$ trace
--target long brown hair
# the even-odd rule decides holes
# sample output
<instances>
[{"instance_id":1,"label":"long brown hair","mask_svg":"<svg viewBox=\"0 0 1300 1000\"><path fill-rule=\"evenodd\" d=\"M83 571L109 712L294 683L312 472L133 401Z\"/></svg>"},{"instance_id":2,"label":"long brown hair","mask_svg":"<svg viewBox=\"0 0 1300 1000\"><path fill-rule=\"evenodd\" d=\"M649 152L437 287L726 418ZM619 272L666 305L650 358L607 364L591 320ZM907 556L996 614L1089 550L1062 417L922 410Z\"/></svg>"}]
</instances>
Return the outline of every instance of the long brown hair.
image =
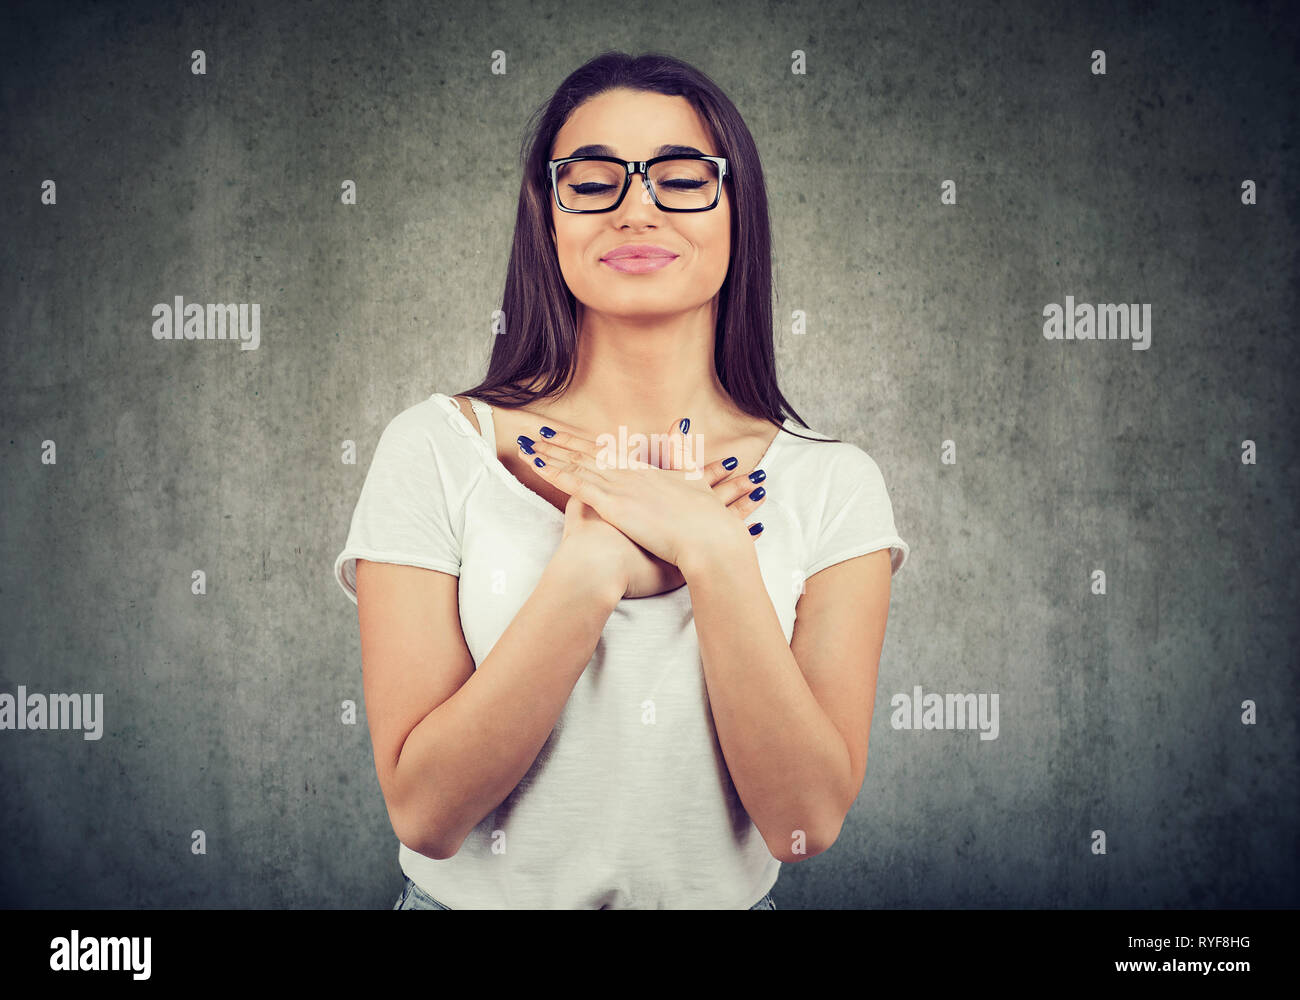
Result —
<instances>
[{"instance_id":1,"label":"long brown hair","mask_svg":"<svg viewBox=\"0 0 1300 1000\"><path fill-rule=\"evenodd\" d=\"M508 333L495 337L487 374L479 384L458 394L508 408L526 407L534 401L564 391L575 372L577 336L575 300L564 281L552 239L548 161L556 135L574 109L592 97L617 87L685 97L711 130L729 167L724 183L730 184L732 260L719 294L714 359L718 379L738 409L781 426L787 414L806 429L810 429L781 393L777 382L773 344L770 228L765 184L756 145L736 107L708 76L676 58L654 52L635 56L620 52L605 52L573 72L531 116L521 150L522 180L502 305ZM535 391L526 388L541 379Z\"/></svg>"}]
</instances>

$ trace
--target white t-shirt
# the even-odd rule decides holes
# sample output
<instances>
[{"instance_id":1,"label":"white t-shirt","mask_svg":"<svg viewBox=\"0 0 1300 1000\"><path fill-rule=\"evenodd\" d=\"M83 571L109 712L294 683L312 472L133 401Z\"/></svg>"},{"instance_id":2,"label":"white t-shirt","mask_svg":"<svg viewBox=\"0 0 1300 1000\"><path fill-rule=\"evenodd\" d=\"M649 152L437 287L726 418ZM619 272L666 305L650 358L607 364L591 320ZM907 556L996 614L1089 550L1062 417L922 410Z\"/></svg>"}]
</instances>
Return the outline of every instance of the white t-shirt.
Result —
<instances>
[{"instance_id":1,"label":"white t-shirt","mask_svg":"<svg viewBox=\"0 0 1300 1000\"><path fill-rule=\"evenodd\" d=\"M431 859L399 843L400 867L418 886L452 909L744 909L771 890L781 868L747 815L728 772L710 713L688 585L671 593L619 602L548 739L515 790L471 831L453 858ZM356 558L422 567L458 576L461 627L475 664L481 664L532 592L561 539L564 514L513 476L496 455L491 406L472 400L479 433L448 394L436 393L394 417L381 435L353 515L346 545L334 562L335 577L355 604ZM765 525L755 545L760 571L788 643L804 578L838 562L889 546L893 574L903 565L910 547L898 536L881 470L867 453L847 442L817 443L778 433L757 467L766 471L767 498L745 521ZM788 430L810 434L788 418Z\"/></svg>"}]
</instances>

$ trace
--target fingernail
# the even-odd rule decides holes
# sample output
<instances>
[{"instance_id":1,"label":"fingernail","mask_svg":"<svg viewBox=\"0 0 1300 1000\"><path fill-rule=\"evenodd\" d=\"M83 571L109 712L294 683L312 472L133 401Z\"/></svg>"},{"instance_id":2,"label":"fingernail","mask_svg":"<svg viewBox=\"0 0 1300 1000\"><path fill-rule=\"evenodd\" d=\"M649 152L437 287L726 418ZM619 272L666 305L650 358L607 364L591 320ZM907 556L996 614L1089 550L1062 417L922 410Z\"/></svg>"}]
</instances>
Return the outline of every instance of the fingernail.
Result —
<instances>
[{"instance_id":1,"label":"fingernail","mask_svg":"<svg viewBox=\"0 0 1300 1000\"><path fill-rule=\"evenodd\" d=\"M763 526L761 522L753 524L749 528L749 533L752 535L757 535L763 530Z\"/></svg>"},{"instance_id":2,"label":"fingernail","mask_svg":"<svg viewBox=\"0 0 1300 1000\"><path fill-rule=\"evenodd\" d=\"M765 472L761 468L751 473L748 477L750 481L757 484L765 480L766 476Z\"/></svg>"},{"instance_id":3,"label":"fingernail","mask_svg":"<svg viewBox=\"0 0 1300 1000\"><path fill-rule=\"evenodd\" d=\"M688 432L690 424L689 418L683 418L679 423L679 431L684 435Z\"/></svg>"},{"instance_id":4,"label":"fingernail","mask_svg":"<svg viewBox=\"0 0 1300 1000\"><path fill-rule=\"evenodd\" d=\"M517 439L517 441L522 450L527 454L534 454L534 449L532 448L533 440L521 434Z\"/></svg>"},{"instance_id":5,"label":"fingernail","mask_svg":"<svg viewBox=\"0 0 1300 1000\"><path fill-rule=\"evenodd\" d=\"M549 439L555 436L556 431L546 426L542 426L540 429L540 433L545 437Z\"/></svg>"},{"instance_id":6,"label":"fingernail","mask_svg":"<svg viewBox=\"0 0 1300 1000\"><path fill-rule=\"evenodd\" d=\"M534 462L537 467L544 467L545 465L544 461L539 457L534 459Z\"/></svg>"},{"instance_id":7,"label":"fingernail","mask_svg":"<svg viewBox=\"0 0 1300 1000\"><path fill-rule=\"evenodd\" d=\"M761 499L765 494L765 487L759 486L749 494L749 499L756 501Z\"/></svg>"},{"instance_id":8,"label":"fingernail","mask_svg":"<svg viewBox=\"0 0 1300 1000\"><path fill-rule=\"evenodd\" d=\"M733 456L723 460L722 464L723 468L729 471L734 469L738 463L737 458Z\"/></svg>"}]
</instances>

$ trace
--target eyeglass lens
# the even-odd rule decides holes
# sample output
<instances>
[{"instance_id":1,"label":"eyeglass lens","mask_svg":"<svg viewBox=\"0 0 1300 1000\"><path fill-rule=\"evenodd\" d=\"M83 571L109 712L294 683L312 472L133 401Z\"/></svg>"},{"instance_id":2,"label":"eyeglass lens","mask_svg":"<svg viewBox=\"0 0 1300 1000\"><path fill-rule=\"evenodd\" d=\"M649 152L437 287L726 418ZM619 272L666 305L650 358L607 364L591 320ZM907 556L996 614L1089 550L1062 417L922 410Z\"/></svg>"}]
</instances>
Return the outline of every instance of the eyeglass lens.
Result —
<instances>
[{"instance_id":1,"label":"eyeglass lens","mask_svg":"<svg viewBox=\"0 0 1300 1000\"><path fill-rule=\"evenodd\" d=\"M699 209L711 206L716 200L719 181L717 164L707 160L674 159L661 161L650 166L648 176L659 202L666 207L676 209ZM607 209L613 205L622 190L627 171L621 164L594 160L581 160L561 165L556 171L556 188L560 203L565 208L583 211ZM635 196L637 192L633 187L628 196ZM633 180L633 184L640 182L638 174Z\"/></svg>"}]
</instances>

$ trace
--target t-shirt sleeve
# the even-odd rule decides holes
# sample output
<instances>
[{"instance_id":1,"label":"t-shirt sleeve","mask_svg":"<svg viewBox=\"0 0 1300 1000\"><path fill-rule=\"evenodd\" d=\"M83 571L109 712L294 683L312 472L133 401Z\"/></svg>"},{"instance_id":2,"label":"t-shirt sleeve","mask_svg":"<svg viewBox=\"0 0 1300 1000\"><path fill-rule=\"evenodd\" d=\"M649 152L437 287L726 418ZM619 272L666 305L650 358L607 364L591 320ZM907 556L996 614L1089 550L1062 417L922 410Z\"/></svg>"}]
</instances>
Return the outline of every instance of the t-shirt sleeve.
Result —
<instances>
[{"instance_id":1,"label":"t-shirt sleeve","mask_svg":"<svg viewBox=\"0 0 1300 1000\"><path fill-rule=\"evenodd\" d=\"M350 599L356 604L356 559L362 559L420 567L459 576L461 545L448 500L447 475L455 469L445 452L445 442L438 441L436 418L431 422L427 408L414 407L393 418L381 434L353 514L347 540L334 565L334 576Z\"/></svg>"},{"instance_id":2,"label":"t-shirt sleeve","mask_svg":"<svg viewBox=\"0 0 1300 1000\"><path fill-rule=\"evenodd\" d=\"M865 451L846 443L847 447L832 468L822 519L809 555L810 562L804 578L836 563L884 548L890 548L891 577L904 565L910 546L897 534L891 504L882 473L874 460Z\"/></svg>"}]
</instances>

